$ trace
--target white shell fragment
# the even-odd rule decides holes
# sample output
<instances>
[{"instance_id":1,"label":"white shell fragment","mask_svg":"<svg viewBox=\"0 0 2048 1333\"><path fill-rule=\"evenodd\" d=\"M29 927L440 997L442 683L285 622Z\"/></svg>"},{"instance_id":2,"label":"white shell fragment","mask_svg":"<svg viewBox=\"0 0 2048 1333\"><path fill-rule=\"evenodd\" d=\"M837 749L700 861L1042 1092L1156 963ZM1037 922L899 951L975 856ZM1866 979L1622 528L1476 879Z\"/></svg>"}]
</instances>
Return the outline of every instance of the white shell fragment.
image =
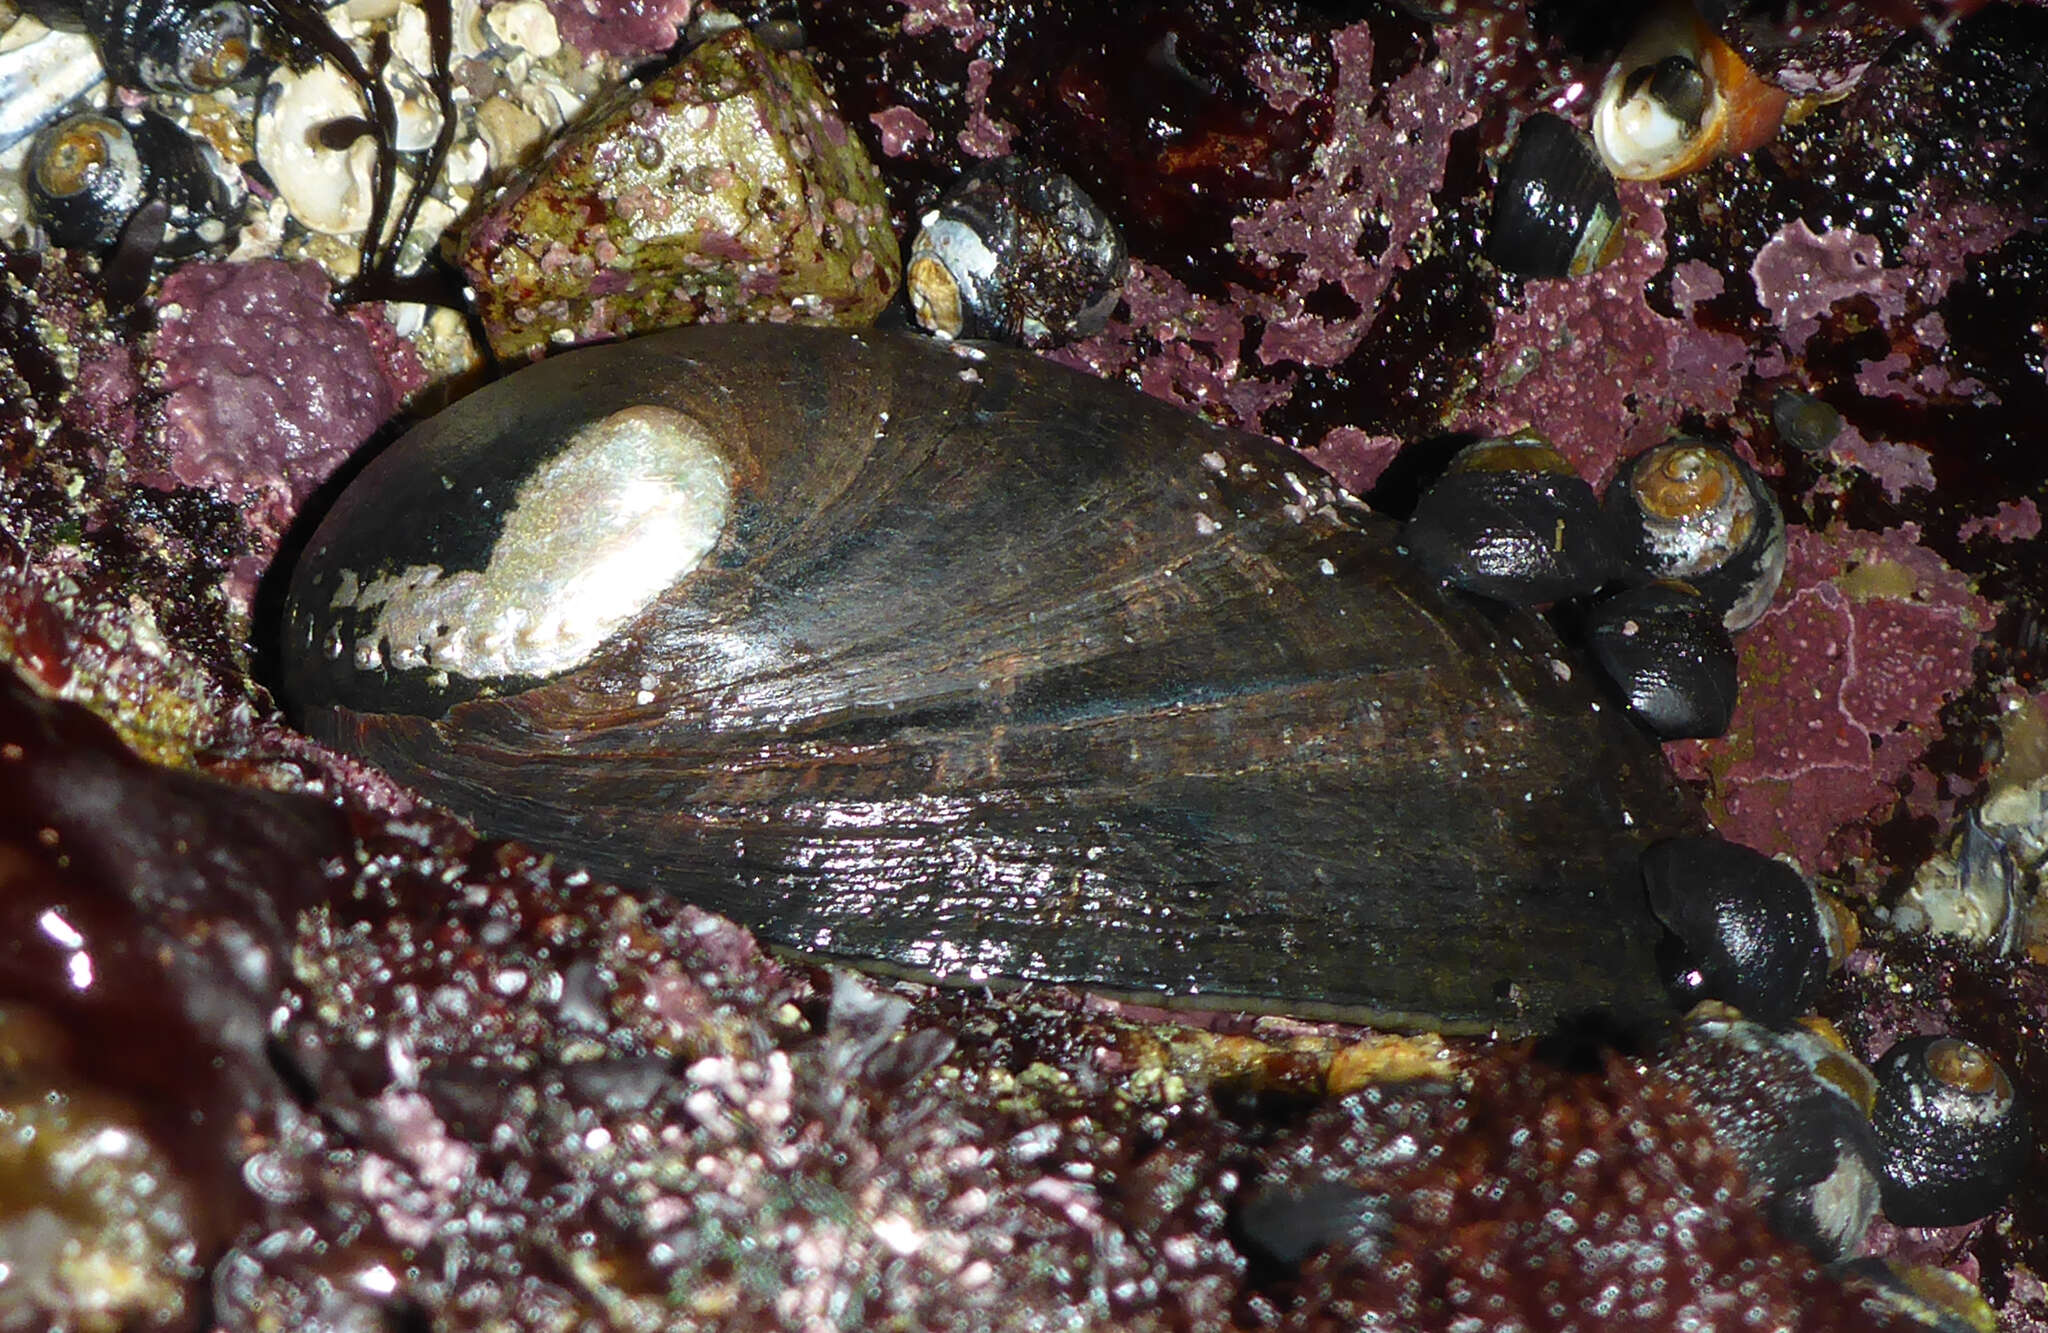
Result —
<instances>
[{"instance_id":1,"label":"white shell fragment","mask_svg":"<svg viewBox=\"0 0 2048 1333\"><path fill-rule=\"evenodd\" d=\"M358 234L367 227L372 209L375 144L368 134L357 138L345 148L329 148L319 141L322 128L339 120L366 119L369 113L355 85L330 63L323 62L300 74L281 68L266 87L256 129L257 159L298 221L311 230L338 236Z\"/></svg>"},{"instance_id":2,"label":"white shell fragment","mask_svg":"<svg viewBox=\"0 0 2048 1333\"><path fill-rule=\"evenodd\" d=\"M732 477L723 453L701 423L668 407L642 406L622 410L578 430L561 453L521 484L484 570L448 573L436 566L414 566L361 583L346 575L332 600L335 607L380 608L369 636L353 645L353 659L361 669L434 669L474 679L558 674L582 664L610 636L705 559L723 531L731 503Z\"/></svg>"},{"instance_id":3,"label":"white shell fragment","mask_svg":"<svg viewBox=\"0 0 2048 1333\"><path fill-rule=\"evenodd\" d=\"M43 31L41 36L31 35L42 26L29 19L18 20L0 40L0 149L5 149L36 133L45 124L55 120L66 107L102 82L105 73L91 40L79 33Z\"/></svg>"}]
</instances>

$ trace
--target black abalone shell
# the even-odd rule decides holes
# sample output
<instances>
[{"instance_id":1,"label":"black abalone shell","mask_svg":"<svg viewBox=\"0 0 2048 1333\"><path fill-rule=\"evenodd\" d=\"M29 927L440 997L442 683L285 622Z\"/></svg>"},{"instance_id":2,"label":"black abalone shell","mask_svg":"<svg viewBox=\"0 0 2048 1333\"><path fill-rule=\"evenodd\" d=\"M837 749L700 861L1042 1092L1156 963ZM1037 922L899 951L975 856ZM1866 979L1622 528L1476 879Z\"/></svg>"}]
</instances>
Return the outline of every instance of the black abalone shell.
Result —
<instances>
[{"instance_id":1,"label":"black abalone shell","mask_svg":"<svg viewBox=\"0 0 2048 1333\"><path fill-rule=\"evenodd\" d=\"M1635 868L1644 844L1702 825L1654 746L1585 682L1541 619L1442 589L1394 551L1394 525L1369 514L1292 451L1018 352L827 330L704 327L556 357L473 394L385 451L341 496L294 571L282 683L303 724L497 833L528 839L622 882L681 894L789 947L952 980L1050 980L1192 1004L1251 1006L1470 1029L1539 1027L1578 1009L1663 1010L1652 919ZM667 479L619 480L606 431L648 421L708 448L719 476L684 487L720 515L694 565L615 622L579 661L484 649L483 605L506 624L576 616L647 572L613 551L604 578L565 578L592 513Z\"/></svg>"}]
</instances>

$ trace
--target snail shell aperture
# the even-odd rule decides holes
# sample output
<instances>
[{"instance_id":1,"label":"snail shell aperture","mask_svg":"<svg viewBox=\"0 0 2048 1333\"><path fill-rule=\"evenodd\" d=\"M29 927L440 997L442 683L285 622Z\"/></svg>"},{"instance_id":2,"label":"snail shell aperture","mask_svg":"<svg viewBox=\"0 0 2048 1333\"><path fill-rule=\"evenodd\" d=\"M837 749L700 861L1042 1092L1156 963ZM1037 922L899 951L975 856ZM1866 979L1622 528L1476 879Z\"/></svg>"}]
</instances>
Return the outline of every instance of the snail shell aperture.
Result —
<instances>
[{"instance_id":1,"label":"snail shell aperture","mask_svg":"<svg viewBox=\"0 0 2048 1333\"><path fill-rule=\"evenodd\" d=\"M384 451L341 495L295 569L286 614L282 689L303 724L497 834L525 839L625 884L668 891L748 924L766 941L880 969L959 981L1050 981L1209 1007L1237 1005L1469 1030L1542 1027L1566 1011L1668 1012L1637 862L1644 844L1703 824L1653 745L1587 683L1539 617L1447 592L1395 551L1392 531L1291 451L1021 353L909 337L772 327L692 328L551 358L470 396Z\"/></svg>"},{"instance_id":2,"label":"snail shell aperture","mask_svg":"<svg viewBox=\"0 0 2048 1333\"><path fill-rule=\"evenodd\" d=\"M1790 94L1757 78L1737 53L1710 30L1688 0L1678 0L1654 11L1611 67L1593 112L1592 133L1600 154L1615 177L1653 181L1695 170L1718 157L1749 152L1776 136L1790 102Z\"/></svg>"}]
</instances>

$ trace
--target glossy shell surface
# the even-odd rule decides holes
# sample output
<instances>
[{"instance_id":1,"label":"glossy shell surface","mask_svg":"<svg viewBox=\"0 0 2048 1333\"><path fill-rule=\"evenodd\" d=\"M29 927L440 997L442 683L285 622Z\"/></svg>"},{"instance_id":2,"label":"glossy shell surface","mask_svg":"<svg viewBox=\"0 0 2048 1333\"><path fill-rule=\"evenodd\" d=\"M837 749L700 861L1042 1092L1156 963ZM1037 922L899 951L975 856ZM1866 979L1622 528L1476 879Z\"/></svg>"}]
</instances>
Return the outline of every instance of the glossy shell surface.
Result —
<instances>
[{"instance_id":1,"label":"glossy shell surface","mask_svg":"<svg viewBox=\"0 0 2048 1333\"><path fill-rule=\"evenodd\" d=\"M1721 441L1681 437L1647 449L1622 464L1603 500L1619 539L1641 571L1655 578L1684 580L1723 612L1724 623L1732 632L1750 626L1766 612L1782 579L1786 555L1785 520L1774 496L1754 468Z\"/></svg>"},{"instance_id":2,"label":"glossy shell surface","mask_svg":"<svg viewBox=\"0 0 2048 1333\"><path fill-rule=\"evenodd\" d=\"M1878 1091L1871 1118L1882 1150L1884 1211L1899 1226L1948 1226L1975 1220L2001 1207L2019 1179L2033 1144L2026 1105L2005 1070L1985 1049L1971 1042L1948 1036L1928 1035L1901 1040L1876 1065Z\"/></svg>"},{"instance_id":3,"label":"glossy shell surface","mask_svg":"<svg viewBox=\"0 0 2048 1333\"><path fill-rule=\"evenodd\" d=\"M937 335L1048 346L1099 333L1116 305L1130 261L1122 235L1108 215L1067 175L1029 158L1013 155L986 161L955 184L922 221L906 265L906 286L918 324Z\"/></svg>"},{"instance_id":4,"label":"glossy shell surface","mask_svg":"<svg viewBox=\"0 0 2048 1333\"><path fill-rule=\"evenodd\" d=\"M1536 438L1481 440L1459 451L1444 474L1421 497L1402 534L1403 547L1428 572L1452 586L1511 605L1529 606L1593 594L1625 568L1612 523L1592 490L1557 451Z\"/></svg>"},{"instance_id":5,"label":"glossy shell surface","mask_svg":"<svg viewBox=\"0 0 2048 1333\"><path fill-rule=\"evenodd\" d=\"M1586 134L1554 114L1538 113L1526 120L1499 172L1486 248L1487 257L1500 268L1533 278L1581 277L1610 258L1620 239L1621 208L1615 183Z\"/></svg>"},{"instance_id":6,"label":"glossy shell surface","mask_svg":"<svg viewBox=\"0 0 2048 1333\"><path fill-rule=\"evenodd\" d=\"M1779 131L1791 95L1759 79L1735 52L1706 26L1692 4L1682 1L1654 7L1609 71L1592 115L1592 133L1600 154L1615 177L1655 181L1699 169L1719 156L1746 153L1768 141Z\"/></svg>"},{"instance_id":7,"label":"glossy shell surface","mask_svg":"<svg viewBox=\"0 0 2048 1333\"><path fill-rule=\"evenodd\" d=\"M1830 961L1822 903L1796 869L1754 850L1718 837L1684 837L1658 843L1643 856L1642 873L1651 908L1671 932L1666 955L1671 985L1687 1000L1711 999L1729 1003L1757 1022L1778 1026L1811 1011L1825 983Z\"/></svg>"},{"instance_id":8,"label":"glossy shell surface","mask_svg":"<svg viewBox=\"0 0 2048 1333\"><path fill-rule=\"evenodd\" d=\"M1738 658L1720 613L1688 584L1663 581L1605 596L1589 609L1581 636L1637 721L1661 739L1722 736L1729 728L1738 692Z\"/></svg>"},{"instance_id":9,"label":"glossy shell surface","mask_svg":"<svg viewBox=\"0 0 2048 1333\"><path fill-rule=\"evenodd\" d=\"M340 497L294 572L283 653L285 693L305 726L496 832L526 839L631 885L660 887L747 923L769 942L952 981L1053 980L1201 1005L1237 1005L1463 1028L1544 1026L1562 1011L1665 1009L1637 864L1644 843L1700 822L1653 745L1573 674L1541 620L1444 592L1395 552L1392 532L1290 451L1020 353L911 338L774 328L701 328L557 357L474 394L385 451ZM612 511L672 514L702 542L640 546ZM517 636L553 641L574 641L515 661ZM612 583L659 564L634 590Z\"/></svg>"}]
</instances>

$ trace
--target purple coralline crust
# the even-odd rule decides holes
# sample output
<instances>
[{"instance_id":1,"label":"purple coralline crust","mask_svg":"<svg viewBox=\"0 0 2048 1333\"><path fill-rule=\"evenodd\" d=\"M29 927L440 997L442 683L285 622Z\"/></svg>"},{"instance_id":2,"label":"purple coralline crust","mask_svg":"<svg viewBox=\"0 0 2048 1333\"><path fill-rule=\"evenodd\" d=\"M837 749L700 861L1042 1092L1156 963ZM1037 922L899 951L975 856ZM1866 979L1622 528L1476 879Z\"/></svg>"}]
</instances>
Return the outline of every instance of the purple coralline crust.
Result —
<instances>
[{"instance_id":1,"label":"purple coralline crust","mask_svg":"<svg viewBox=\"0 0 2048 1333\"><path fill-rule=\"evenodd\" d=\"M965 98L969 111L966 123L957 138L960 148L971 157L992 158L1010 152L1014 126L992 114L988 108L988 95L994 83L996 65L984 57L969 62Z\"/></svg>"},{"instance_id":2,"label":"purple coralline crust","mask_svg":"<svg viewBox=\"0 0 2048 1333\"><path fill-rule=\"evenodd\" d=\"M880 133L880 146L885 156L892 157L902 156L931 141L933 134L931 126L911 108L898 106L871 113L868 119Z\"/></svg>"},{"instance_id":3,"label":"purple coralline crust","mask_svg":"<svg viewBox=\"0 0 2048 1333\"><path fill-rule=\"evenodd\" d=\"M902 30L907 36L916 36L929 31L937 30L953 34L956 50L971 53L996 31L991 23L976 15L970 0L892 0L903 7Z\"/></svg>"},{"instance_id":4,"label":"purple coralline crust","mask_svg":"<svg viewBox=\"0 0 2048 1333\"><path fill-rule=\"evenodd\" d=\"M2029 540L2040 535L2043 529L2042 517L2035 501L2030 496L2000 504L1990 515L1968 519L1959 527L1958 536L1965 541L1982 536L1989 536L2001 541Z\"/></svg>"},{"instance_id":5,"label":"purple coralline crust","mask_svg":"<svg viewBox=\"0 0 2048 1333\"><path fill-rule=\"evenodd\" d=\"M674 46L683 27L690 21L695 0L546 0L562 41L589 56L612 56L630 64L658 57Z\"/></svg>"},{"instance_id":6,"label":"purple coralline crust","mask_svg":"<svg viewBox=\"0 0 2048 1333\"><path fill-rule=\"evenodd\" d=\"M1879 482L1888 498L1897 503L1909 489L1933 490L1936 485L1931 453L1913 444L1866 439L1852 423L1845 422L1827 452L1837 462L1860 470Z\"/></svg>"},{"instance_id":7,"label":"purple coralline crust","mask_svg":"<svg viewBox=\"0 0 2048 1333\"><path fill-rule=\"evenodd\" d=\"M93 440L105 459L105 450L132 450L143 436L136 403L143 387L132 347L119 343L81 361L71 396L64 409L66 423Z\"/></svg>"},{"instance_id":8,"label":"purple coralline crust","mask_svg":"<svg viewBox=\"0 0 2048 1333\"><path fill-rule=\"evenodd\" d=\"M1816 236L1803 218L1794 220L1762 246L1749 269L1758 297L1790 349L1798 353L1819 329L1820 319L1838 302L1860 295L1871 298L1881 319L1894 319L1904 310L1903 295L1886 281L1882 241L1847 228L1829 229Z\"/></svg>"},{"instance_id":9,"label":"purple coralline crust","mask_svg":"<svg viewBox=\"0 0 2048 1333\"><path fill-rule=\"evenodd\" d=\"M1240 356L1245 336L1245 315L1239 307L1195 293L1163 269L1134 260L1123 290L1125 314L1113 319L1102 335L1048 352L1051 359L1101 376L1125 379L1149 393L1234 425L1254 430L1261 414L1288 395L1286 387L1246 376ZM1158 348L1149 354L1140 351L1142 331Z\"/></svg>"},{"instance_id":10,"label":"purple coralline crust","mask_svg":"<svg viewBox=\"0 0 2048 1333\"><path fill-rule=\"evenodd\" d=\"M1668 749L1681 774L1708 779L1717 827L1726 837L1772 854L1789 853L1809 872L1828 870L1867 850L1867 819L1884 814L1899 800L1906 777L1939 731L1940 706L1969 685L1979 633L1993 622L1992 609L1962 576L1920 545L1911 525L1883 533L1791 528L1784 584L1768 613L1740 639L1742 690L1729 734L1720 740L1676 744Z\"/></svg>"},{"instance_id":11,"label":"purple coralline crust","mask_svg":"<svg viewBox=\"0 0 2048 1333\"><path fill-rule=\"evenodd\" d=\"M1406 441L1394 436L1369 434L1356 428L1339 426L1326 433L1319 444L1303 451L1332 475L1342 487L1354 494L1363 494L1372 488L1405 446Z\"/></svg>"},{"instance_id":12,"label":"purple coralline crust","mask_svg":"<svg viewBox=\"0 0 2048 1333\"><path fill-rule=\"evenodd\" d=\"M192 263L177 270L163 284L161 325L151 348L165 399L161 456L138 477L148 484L202 488L248 512L259 555L265 557L300 503L393 413L398 399L365 326L331 308L327 280L315 265L266 260L247 263Z\"/></svg>"},{"instance_id":13,"label":"purple coralline crust","mask_svg":"<svg viewBox=\"0 0 2048 1333\"><path fill-rule=\"evenodd\" d=\"M1469 69L1478 36L1464 29L1447 32L1440 39L1441 61L1426 61L1383 88L1373 81L1374 42L1367 24L1340 30L1330 41L1336 67L1335 118L1314 170L1290 195L1237 220L1232 229L1236 245L1291 276L1277 289L1244 293L1243 307L1265 324L1256 354L1263 364L1335 365L1351 354L1366 331L1388 283L1408 264L1407 248L1436 211L1433 196L1442 184L1451 135L1478 120L1478 104L1459 94L1457 71ZM1359 314L1335 320L1308 312L1304 303L1326 285L1339 289Z\"/></svg>"},{"instance_id":14,"label":"purple coralline crust","mask_svg":"<svg viewBox=\"0 0 2048 1333\"><path fill-rule=\"evenodd\" d=\"M1748 367L1748 347L1742 339L1657 313L1645 298L1648 285L1665 263L1664 222L1656 188L1637 185L1623 189L1624 208L1631 220L1623 251L1608 265L1582 280L1526 281L1519 304L1497 309L1493 339L1478 362L1479 385L1466 408L1452 419L1453 428L1491 437L1529 426L1545 437L1596 486L1602 484L1618 459L1667 439L1683 412L1726 413L1736 404Z\"/></svg>"}]
</instances>

